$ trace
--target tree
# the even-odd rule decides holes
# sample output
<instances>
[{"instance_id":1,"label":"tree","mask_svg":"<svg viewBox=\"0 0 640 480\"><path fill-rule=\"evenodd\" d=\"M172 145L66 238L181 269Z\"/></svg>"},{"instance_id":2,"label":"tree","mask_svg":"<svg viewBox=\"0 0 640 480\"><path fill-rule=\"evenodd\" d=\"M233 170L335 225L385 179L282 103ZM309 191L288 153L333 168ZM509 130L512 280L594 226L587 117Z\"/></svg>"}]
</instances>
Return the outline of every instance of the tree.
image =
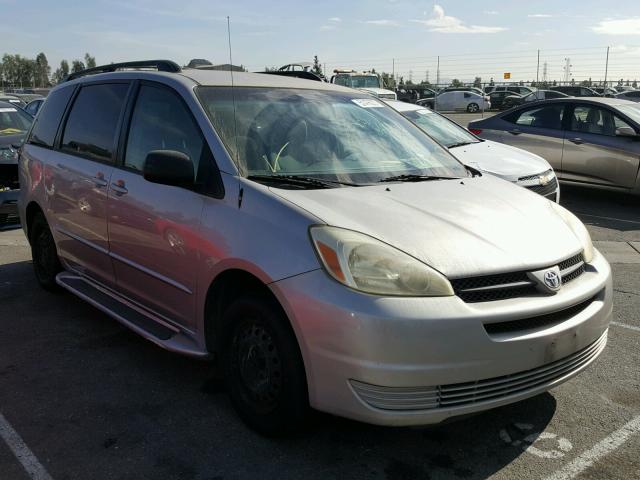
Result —
<instances>
[{"instance_id":1,"label":"tree","mask_svg":"<svg viewBox=\"0 0 640 480\"><path fill-rule=\"evenodd\" d=\"M451 83L451 86L454 87L462 87L463 85L463 83L458 79L453 79Z\"/></svg>"},{"instance_id":2,"label":"tree","mask_svg":"<svg viewBox=\"0 0 640 480\"><path fill-rule=\"evenodd\" d=\"M85 53L84 57L86 68L95 68L96 66L96 62L95 57L91 56L89 53Z\"/></svg>"},{"instance_id":3,"label":"tree","mask_svg":"<svg viewBox=\"0 0 640 480\"><path fill-rule=\"evenodd\" d=\"M489 84L490 86L494 86L495 84L493 77L490 78L490 82Z\"/></svg>"},{"instance_id":4,"label":"tree","mask_svg":"<svg viewBox=\"0 0 640 480\"><path fill-rule=\"evenodd\" d=\"M274 66L270 67L266 66L265 65L264 72L274 72L278 70L278 68Z\"/></svg>"},{"instance_id":5,"label":"tree","mask_svg":"<svg viewBox=\"0 0 640 480\"><path fill-rule=\"evenodd\" d=\"M45 54L42 52L36 56L35 63L35 82L36 86L41 87L46 87L50 85L49 78L51 72L51 68L48 63L48 61Z\"/></svg>"},{"instance_id":6,"label":"tree","mask_svg":"<svg viewBox=\"0 0 640 480\"><path fill-rule=\"evenodd\" d=\"M635 88L637 88L638 87L638 83L635 79L632 83L632 87Z\"/></svg>"},{"instance_id":7,"label":"tree","mask_svg":"<svg viewBox=\"0 0 640 480\"><path fill-rule=\"evenodd\" d=\"M395 80L392 76L392 75L386 72L381 72L381 74L380 75L383 81L383 85L390 89L394 89L396 88L396 84Z\"/></svg>"},{"instance_id":8,"label":"tree","mask_svg":"<svg viewBox=\"0 0 640 480\"><path fill-rule=\"evenodd\" d=\"M76 73L81 71L85 69L85 64L81 61L76 59L72 61L71 72L72 73Z\"/></svg>"},{"instance_id":9,"label":"tree","mask_svg":"<svg viewBox=\"0 0 640 480\"><path fill-rule=\"evenodd\" d=\"M314 55L313 65L312 72L318 75L322 75L323 73L322 69L319 62L318 57L317 55Z\"/></svg>"},{"instance_id":10,"label":"tree","mask_svg":"<svg viewBox=\"0 0 640 480\"><path fill-rule=\"evenodd\" d=\"M479 88L483 87L482 86L482 82L481 77L476 76L474 80L473 86Z\"/></svg>"},{"instance_id":11,"label":"tree","mask_svg":"<svg viewBox=\"0 0 640 480\"><path fill-rule=\"evenodd\" d=\"M63 59L60 63L60 67L54 72L53 76L53 80L56 84L59 83L65 79L69 74L69 65L67 61Z\"/></svg>"}]
</instances>

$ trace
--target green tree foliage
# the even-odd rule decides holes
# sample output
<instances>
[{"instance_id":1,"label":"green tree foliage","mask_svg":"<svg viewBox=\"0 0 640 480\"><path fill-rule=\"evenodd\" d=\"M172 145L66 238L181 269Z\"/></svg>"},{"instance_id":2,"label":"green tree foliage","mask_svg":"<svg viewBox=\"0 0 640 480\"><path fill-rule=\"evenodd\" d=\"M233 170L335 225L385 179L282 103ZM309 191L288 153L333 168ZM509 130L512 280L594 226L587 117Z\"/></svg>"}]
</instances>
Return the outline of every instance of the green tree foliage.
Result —
<instances>
[{"instance_id":1,"label":"green tree foliage","mask_svg":"<svg viewBox=\"0 0 640 480\"><path fill-rule=\"evenodd\" d=\"M85 53L84 58L84 63L86 66L86 68L95 68L96 66L96 62L95 57L91 56L89 53Z\"/></svg>"},{"instance_id":2,"label":"green tree foliage","mask_svg":"<svg viewBox=\"0 0 640 480\"><path fill-rule=\"evenodd\" d=\"M36 57L35 61L35 65L34 78L36 87L47 87L51 84L49 79L51 72L51 68L48 63L47 56L41 51Z\"/></svg>"},{"instance_id":3,"label":"green tree foliage","mask_svg":"<svg viewBox=\"0 0 640 480\"><path fill-rule=\"evenodd\" d=\"M473 86L479 88L483 87L482 86L482 81L481 77L476 76L474 80Z\"/></svg>"},{"instance_id":4,"label":"green tree foliage","mask_svg":"<svg viewBox=\"0 0 640 480\"><path fill-rule=\"evenodd\" d=\"M323 73L321 66L319 62L318 57L317 55L314 55L313 65L312 72L318 75L322 75Z\"/></svg>"},{"instance_id":5,"label":"green tree foliage","mask_svg":"<svg viewBox=\"0 0 640 480\"><path fill-rule=\"evenodd\" d=\"M57 84L64 80L69 74L69 65L67 61L63 59L60 63L60 67L57 69L55 71L52 78L53 82Z\"/></svg>"},{"instance_id":6,"label":"green tree foliage","mask_svg":"<svg viewBox=\"0 0 640 480\"><path fill-rule=\"evenodd\" d=\"M454 87L462 87L463 85L463 83L458 79L453 79L451 83L451 86Z\"/></svg>"},{"instance_id":7,"label":"green tree foliage","mask_svg":"<svg viewBox=\"0 0 640 480\"><path fill-rule=\"evenodd\" d=\"M80 60L77 59L72 61L71 69L71 73L76 73L81 71L85 69L85 64Z\"/></svg>"}]
</instances>

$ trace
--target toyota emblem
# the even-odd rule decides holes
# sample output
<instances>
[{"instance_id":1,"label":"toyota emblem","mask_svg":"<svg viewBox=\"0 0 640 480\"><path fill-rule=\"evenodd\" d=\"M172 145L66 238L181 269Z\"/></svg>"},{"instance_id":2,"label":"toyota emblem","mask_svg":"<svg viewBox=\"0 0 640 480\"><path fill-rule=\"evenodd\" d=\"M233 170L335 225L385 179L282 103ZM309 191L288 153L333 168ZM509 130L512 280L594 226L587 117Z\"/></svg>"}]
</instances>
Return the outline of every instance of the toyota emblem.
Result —
<instances>
[{"instance_id":1,"label":"toyota emblem","mask_svg":"<svg viewBox=\"0 0 640 480\"><path fill-rule=\"evenodd\" d=\"M545 272L543 278L545 285L550 289L555 291L559 289L561 285L561 280L559 275L555 270L550 270Z\"/></svg>"}]
</instances>

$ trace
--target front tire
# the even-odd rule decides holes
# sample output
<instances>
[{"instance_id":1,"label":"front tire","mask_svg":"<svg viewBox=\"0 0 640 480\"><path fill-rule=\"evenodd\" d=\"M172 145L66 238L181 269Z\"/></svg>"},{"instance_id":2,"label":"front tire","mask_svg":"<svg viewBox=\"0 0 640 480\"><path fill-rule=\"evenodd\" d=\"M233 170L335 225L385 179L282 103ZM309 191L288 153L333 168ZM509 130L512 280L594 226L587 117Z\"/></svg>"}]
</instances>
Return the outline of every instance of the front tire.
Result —
<instances>
[{"instance_id":1,"label":"front tire","mask_svg":"<svg viewBox=\"0 0 640 480\"><path fill-rule=\"evenodd\" d=\"M295 336L283 312L273 300L259 295L238 297L227 309L223 315L223 337L222 360L228 391L234 406L239 415L250 427L267 436L281 436L300 429L305 425L309 415L308 393L303 362Z\"/></svg>"},{"instance_id":2,"label":"front tire","mask_svg":"<svg viewBox=\"0 0 640 480\"><path fill-rule=\"evenodd\" d=\"M467 107L467 112L471 113L475 113L479 111L480 108L479 108L478 104L474 103L470 103Z\"/></svg>"},{"instance_id":3,"label":"front tire","mask_svg":"<svg viewBox=\"0 0 640 480\"><path fill-rule=\"evenodd\" d=\"M32 222L30 229L30 242L31 246L34 271L38 282L43 289L50 291L59 291L60 288L56 282L56 276L62 269L57 253L55 242L47 222L43 214L38 212Z\"/></svg>"}]
</instances>

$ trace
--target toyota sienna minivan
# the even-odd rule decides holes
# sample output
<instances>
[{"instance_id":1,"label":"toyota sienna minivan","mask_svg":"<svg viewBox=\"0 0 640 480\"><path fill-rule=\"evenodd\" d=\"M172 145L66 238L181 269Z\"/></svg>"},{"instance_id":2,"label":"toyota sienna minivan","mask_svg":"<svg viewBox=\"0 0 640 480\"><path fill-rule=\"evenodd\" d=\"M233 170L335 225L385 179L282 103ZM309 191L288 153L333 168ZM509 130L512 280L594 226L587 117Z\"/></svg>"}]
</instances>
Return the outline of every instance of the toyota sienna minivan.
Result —
<instances>
[{"instance_id":1,"label":"toyota sienna minivan","mask_svg":"<svg viewBox=\"0 0 640 480\"><path fill-rule=\"evenodd\" d=\"M31 246L36 279L45 289L66 289L163 348L191 356L216 359L223 368L230 397L241 418L264 434L281 434L303 425L311 408L379 425L424 425L518 401L557 386L589 366L604 349L613 305L610 266L593 246L585 226L563 207L523 188L465 166L400 113L365 93L331 84L270 75L184 69L167 60L106 65L74 74L51 91L21 150L19 211Z\"/></svg>"}]
</instances>

